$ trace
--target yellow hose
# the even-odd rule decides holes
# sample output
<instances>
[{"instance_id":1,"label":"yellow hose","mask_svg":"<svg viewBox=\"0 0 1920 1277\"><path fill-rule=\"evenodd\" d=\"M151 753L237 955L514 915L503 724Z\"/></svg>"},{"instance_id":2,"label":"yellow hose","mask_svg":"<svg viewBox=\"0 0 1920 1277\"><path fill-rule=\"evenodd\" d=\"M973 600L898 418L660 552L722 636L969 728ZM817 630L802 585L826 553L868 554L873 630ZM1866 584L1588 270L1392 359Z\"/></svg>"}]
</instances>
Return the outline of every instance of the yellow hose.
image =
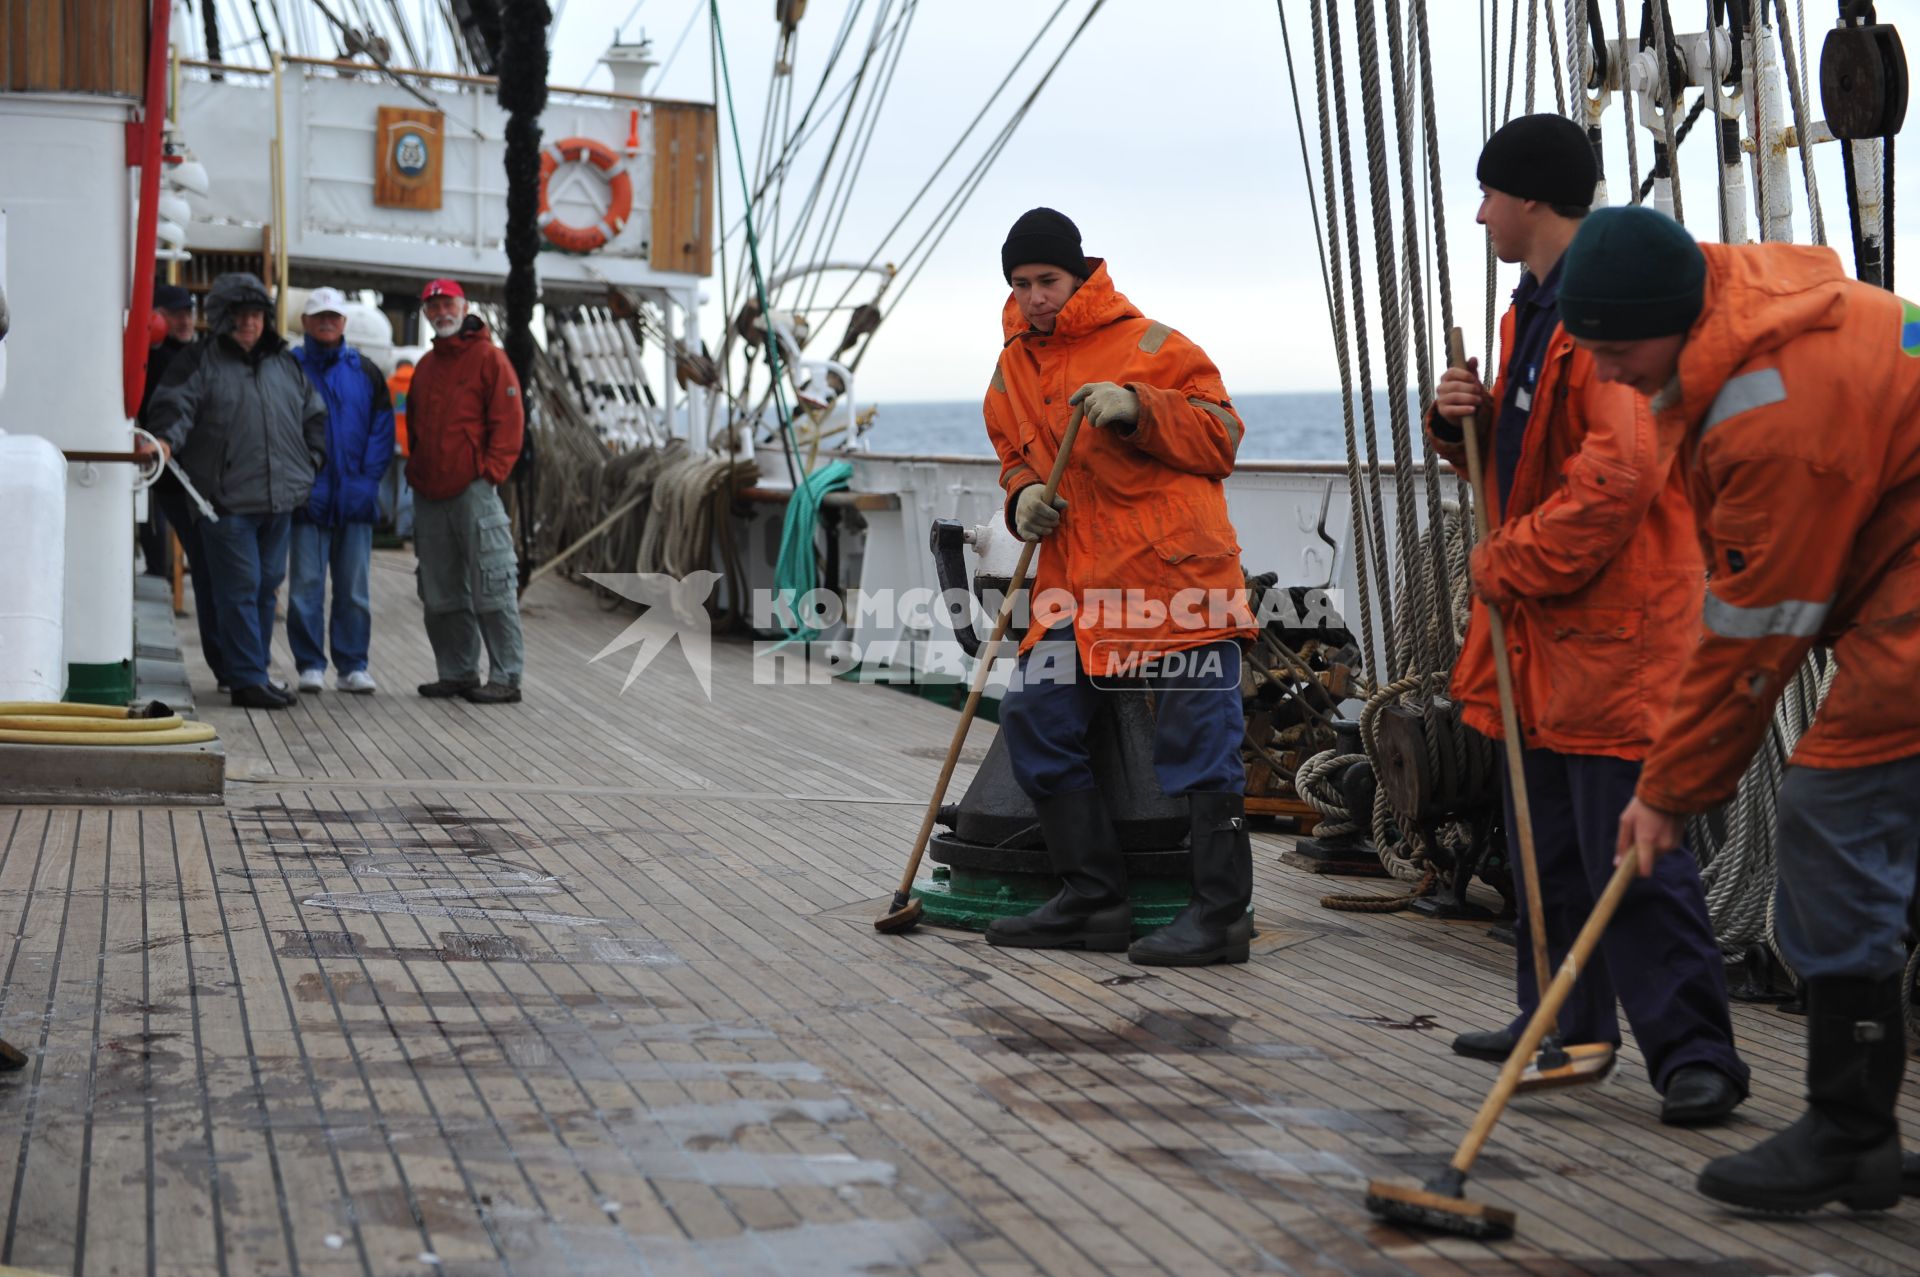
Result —
<instances>
[{"instance_id":1,"label":"yellow hose","mask_svg":"<svg viewBox=\"0 0 1920 1277\"><path fill-rule=\"evenodd\" d=\"M104 706L57 702L0 702L0 743L59 745L170 745L204 743L218 738L210 724L184 721L177 715L149 718L134 718L127 707Z\"/></svg>"}]
</instances>

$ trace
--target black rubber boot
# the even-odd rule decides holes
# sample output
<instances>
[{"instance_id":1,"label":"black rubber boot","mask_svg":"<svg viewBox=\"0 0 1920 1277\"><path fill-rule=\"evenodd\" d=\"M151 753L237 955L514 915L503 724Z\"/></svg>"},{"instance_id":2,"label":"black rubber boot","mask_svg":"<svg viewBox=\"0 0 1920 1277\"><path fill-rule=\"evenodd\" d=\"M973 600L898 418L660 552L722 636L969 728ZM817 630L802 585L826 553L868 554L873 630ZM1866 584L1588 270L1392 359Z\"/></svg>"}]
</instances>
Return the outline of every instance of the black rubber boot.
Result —
<instances>
[{"instance_id":1,"label":"black rubber boot","mask_svg":"<svg viewBox=\"0 0 1920 1277\"><path fill-rule=\"evenodd\" d=\"M1697 1187L1707 1196L1748 1210L1802 1214L1838 1201L1855 1210L1880 1210L1896 1205L1902 1194L1902 1161L1895 1110L1906 1059L1901 977L1882 979L1817 979L1808 983L1808 1111L1790 1127L1746 1153L1715 1159L1701 1172Z\"/></svg>"},{"instance_id":2,"label":"black rubber boot","mask_svg":"<svg viewBox=\"0 0 1920 1277\"><path fill-rule=\"evenodd\" d=\"M1250 839L1244 815L1244 799L1238 792L1189 793L1192 900L1170 924L1133 943L1128 954L1134 964L1154 966L1194 966L1247 962L1254 929L1249 909L1252 895L1252 864Z\"/></svg>"},{"instance_id":3,"label":"black rubber boot","mask_svg":"<svg viewBox=\"0 0 1920 1277\"><path fill-rule=\"evenodd\" d=\"M1122 849L1100 793L1090 789L1035 801L1051 865L1063 884L1061 890L1037 910L1021 916L993 920L986 933L986 941L999 947L1070 948L1110 952L1125 950L1131 937L1132 921Z\"/></svg>"}]
</instances>

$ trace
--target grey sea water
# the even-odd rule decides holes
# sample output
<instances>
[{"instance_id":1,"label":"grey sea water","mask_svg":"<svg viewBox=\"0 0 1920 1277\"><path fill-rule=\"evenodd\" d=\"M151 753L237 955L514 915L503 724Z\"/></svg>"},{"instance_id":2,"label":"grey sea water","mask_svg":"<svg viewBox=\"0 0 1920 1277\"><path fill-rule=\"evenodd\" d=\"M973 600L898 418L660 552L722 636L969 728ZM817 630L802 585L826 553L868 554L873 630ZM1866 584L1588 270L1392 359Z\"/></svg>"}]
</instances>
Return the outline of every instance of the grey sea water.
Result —
<instances>
[{"instance_id":1,"label":"grey sea water","mask_svg":"<svg viewBox=\"0 0 1920 1277\"><path fill-rule=\"evenodd\" d=\"M1248 428L1239 451L1240 459L1338 461L1346 458L1342 397L1338 391L1241 396L1233 403ZM978 400L958 402L881 402L870 433L871 448L877 452L985 455L992 453ZM1374 398L1380 457L1392 459L1387 396L1383 391ZM1415 456L1420 454L1417 396L1409 395L1409 422ZM1364 429L1357 401L1354 422L1364 455Z\"/></svg>"}]
</instances>

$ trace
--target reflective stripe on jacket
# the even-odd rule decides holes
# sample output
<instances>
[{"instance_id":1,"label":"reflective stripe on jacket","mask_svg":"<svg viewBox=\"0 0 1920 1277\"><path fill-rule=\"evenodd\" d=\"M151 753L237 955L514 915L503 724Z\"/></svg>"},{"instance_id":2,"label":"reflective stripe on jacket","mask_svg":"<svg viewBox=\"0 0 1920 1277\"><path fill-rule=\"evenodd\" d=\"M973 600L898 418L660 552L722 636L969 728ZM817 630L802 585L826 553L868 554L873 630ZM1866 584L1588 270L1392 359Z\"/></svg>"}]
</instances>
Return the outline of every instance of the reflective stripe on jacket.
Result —
<instances>
[{"instance_id":1,"label":"reflective stripe on jacket","mask_svg":"<svg viewBox=\"0 0 1920 1277\"><path fill-rule=\"evenodd\" d=\"M1703 563L1682 476L1676 471L1673 443L1661 445L1647 400L1626 386L1597 381L1591 358L1556 324L1536 384L1508 508L1489 491L1491 534L1472 555L1473 579L1502 606L1514 676L1518 717L1526 746L1568 753L1640 759L1648 749L1696 636L1701 606ZM1485 602L1476 596L1451 688L1469 725L1492 738L1504 738ZM1516 322L1510 308L1501 324L1502 369L1493 391L1493 403L1502 403ZM1464 473L1464 447L1434 437L1434 447ZM1482 460L1491 466L1492 431L1482 430Z\"/></svg>"},{"instance_id":2,"label":"reflective stripe on jacket","mask_svg":"<svg viewBox=\"0 0 1920 1277\"><path fill-rule=\"evenodd\" d=\"M1677 393L1662 395L1661 430L1684 434L1682 465L1692 491L1711 573L1701 635L1638 786L1643 802L1671 813L1701 812L1729 798L1766 731L1778 695L1816 643L1829 643L1839 668L1830 694L1791 758L1798 766L1855 768L1920 754L1920 309L1881 289L1848 279L1831 249L1787 245L1707 246L1706 304L1681 354Z\"/></svg>"},{"instance_id":3,"label":"reflective stripe on jacket","mask_svg":"<svg viewBox=\"0 0 1920 1277\"><path fill-rule=\"evenodd\" d=\"M1033 617L1021 649L1029 649L1047 626L1064 623L1066 614L1048 610L1048 601L1069 600L1082 666L1092 673L1116 672L1116 662L1253 634L1237 540L1227 512L1222 480L1232 472L1243 429L1214 366L1196 345L1165 325L1148 320L1114 287L1103 262L1090 258L1095 271L1059 311L1051 335L1028 330L1011 296L1003 309L1004 348L984 402L985 422L1001 464L1009 528L1017 492L1048 477L1072 410L1068 400L1082 384L1107 380L1126 386L1140 399L1139 423L1130 434L1083 424L1058 490L1069 504L1060 528L1042 543L1034 572Z\"/></svg>"}]
</instances>

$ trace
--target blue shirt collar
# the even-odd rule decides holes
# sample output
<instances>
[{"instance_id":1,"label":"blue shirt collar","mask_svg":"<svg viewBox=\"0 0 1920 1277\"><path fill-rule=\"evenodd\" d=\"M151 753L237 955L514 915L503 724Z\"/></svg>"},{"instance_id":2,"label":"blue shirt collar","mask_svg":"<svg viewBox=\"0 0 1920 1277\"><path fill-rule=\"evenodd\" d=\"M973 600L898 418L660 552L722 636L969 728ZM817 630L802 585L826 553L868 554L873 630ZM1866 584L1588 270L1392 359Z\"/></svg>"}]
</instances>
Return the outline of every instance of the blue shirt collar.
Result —
<instances>
[{"instance_id":1,"label":"blue shirt collar","mask_svg":"<svg viewBox=\"0 0 1920 1277\"><path fill-rule=\"evenodd\" d=\"M1522 279L1512 295L1513 305L1524 308L1529 305L1556 310L1564 255L1543 280L1536 280L1531 271L1523 272Z\"/></svg>"}]
</instances>

